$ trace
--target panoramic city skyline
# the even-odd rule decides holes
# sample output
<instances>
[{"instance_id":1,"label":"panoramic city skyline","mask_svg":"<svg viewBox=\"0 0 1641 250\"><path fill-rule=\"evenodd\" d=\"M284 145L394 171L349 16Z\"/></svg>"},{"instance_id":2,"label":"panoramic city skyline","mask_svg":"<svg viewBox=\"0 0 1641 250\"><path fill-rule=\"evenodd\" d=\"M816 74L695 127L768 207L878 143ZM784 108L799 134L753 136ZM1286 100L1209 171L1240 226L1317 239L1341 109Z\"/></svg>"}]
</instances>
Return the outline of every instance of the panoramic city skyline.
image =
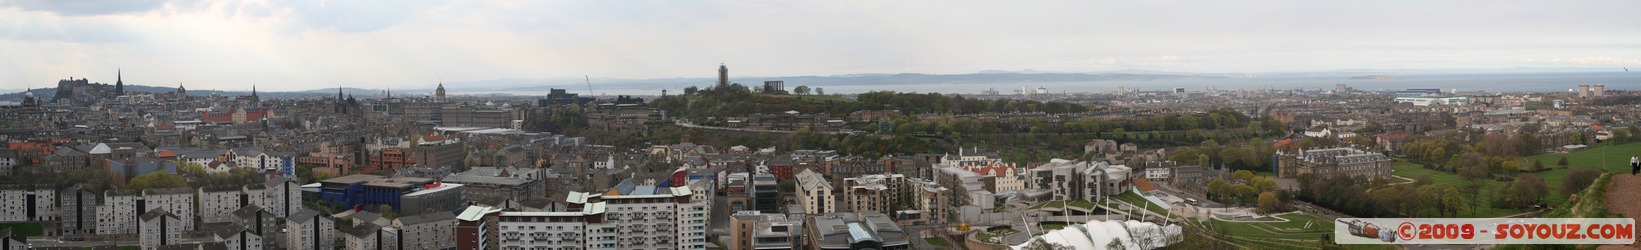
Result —
<instances>
[{"instance_id":1,"label":"panoramic city skyline","mask_svg":"<svg viewBox=\"0 0 1641 250\"><path fill-rule=\"evenodd\" d=\"M206 89L247 89L254 84L264 91L306 90L336 87L426 89L437 83L510 79L578 78L711 78L718 63L728 64L734 76L780 76L897 73L961 74L989 70L1071 72L1146 70L1211 73L1305 71L1366 68L1417 69L1548 67L1641 67L1640 20L1625 12L1641 8L1641 1L1392 3L1365 1L1313 3L1284 1L1095 3L877 2L474 2L417 1L351 2L304 1L269 3L242 2L132 1L94 2L0 1L0 48L13 58L0 66L0 89L42 88L68 76L113 83L116 69L123 69L127 84L169 86L181 83Z\"/></svg>"}]
</instances>

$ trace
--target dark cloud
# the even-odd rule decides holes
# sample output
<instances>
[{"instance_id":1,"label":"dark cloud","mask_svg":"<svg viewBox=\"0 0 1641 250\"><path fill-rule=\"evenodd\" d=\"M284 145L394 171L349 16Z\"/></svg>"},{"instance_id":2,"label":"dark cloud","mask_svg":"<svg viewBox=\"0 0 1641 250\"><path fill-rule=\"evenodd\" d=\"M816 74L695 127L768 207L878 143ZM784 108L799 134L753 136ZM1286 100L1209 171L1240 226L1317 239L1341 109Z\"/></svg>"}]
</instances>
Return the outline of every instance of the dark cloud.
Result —
<instances>
[{"instance_id":1,"label":"dark cloud","mask_svg":"<svg viewBox=\"0 0 1641 250\"><path fill-rule=\"evenodd\" d=\"M167 0L76 0L72 1L54 0L5 0L0 2L0 6L16 8L28 11L44 11L66 16L87 16L145 12L163 7Z\"/></svg>"}]
</instances>

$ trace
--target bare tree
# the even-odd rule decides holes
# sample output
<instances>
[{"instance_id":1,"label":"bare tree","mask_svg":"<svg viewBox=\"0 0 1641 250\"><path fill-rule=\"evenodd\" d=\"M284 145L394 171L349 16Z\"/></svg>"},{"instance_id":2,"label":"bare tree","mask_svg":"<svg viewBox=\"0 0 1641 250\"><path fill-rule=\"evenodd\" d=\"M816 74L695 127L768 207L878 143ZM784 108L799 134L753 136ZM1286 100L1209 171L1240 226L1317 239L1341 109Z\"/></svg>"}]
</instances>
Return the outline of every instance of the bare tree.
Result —
<instances>
[{"instance_id":1,"label":"bare tree","mask_svg":"<svg viewBox=\"0 0 1641 250\"><path fill-rule=\"evenodd\" d=\"M1041 237L1035 238L1022 248L1022 250L1075 250L1072 247L1049 242L1044 241Z\"/></svg>"}]
</instances>

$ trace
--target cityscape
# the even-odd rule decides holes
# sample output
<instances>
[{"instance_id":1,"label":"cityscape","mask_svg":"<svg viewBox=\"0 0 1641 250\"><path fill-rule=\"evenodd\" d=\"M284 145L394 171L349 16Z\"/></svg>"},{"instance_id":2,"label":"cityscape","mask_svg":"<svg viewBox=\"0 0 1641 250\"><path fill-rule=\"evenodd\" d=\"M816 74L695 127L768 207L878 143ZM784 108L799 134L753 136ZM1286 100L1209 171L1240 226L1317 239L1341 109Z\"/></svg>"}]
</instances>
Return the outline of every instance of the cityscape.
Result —
<instances>
[{"instance_id":1,"label":"cityscape","mask_svg":"<svg viewBox=\"0 0 1641 250\"><path fill-rule=\"evenodd\" d=\"M979 52L923 51L955 57L911 56L926 47L893 52L851 42L998 34L1031 35L1047 46L1093 38L1062 38L1058 29L904 34L862 33L804 26L805 34L840 34L855 38L772 46L706 45L724 58L698 58L700 52L660 55L636 65L610 48L532 44L552 36L517 30L486 38L521 42L474 41L474 46L435 47L428 41L370 44L345 39L394 40L403 32L464 30L424 22L437 17L497 16L458 20L480 35L499 28L556 29L612 28L587 37L626 31L632 21L660 38L698 41L660 26L693 17L661 14L635 22L620 10L697 9L666 3L368 3L275 6L285 3L186 3L174 1L67 4L0 1L0 23L19 20L0 44L21 46L0 82L0 235L0 249L728 249L906 250L1123 249L1638 249L1633 221L1641 216L1641 71L1641 49L1626 44L1593 51L1617 56L1559 58L1569 51L1497 42L1455 53L1453 61L1402 60L1434 49L1390 50L1384 59L1350 46L1316 49L1356 51L1303 66L1267 62L1294 55L1323 56L1307 45L1218 57L1216 53L1263 48L1231 45L1201 57L1133 57L1102 49L1066 48L1067 53L1108 53L1123 59L1019 62L1012 54L1035 55L1040 51L988 44L1021 41L996 37L952 42ZM114 29L175 21L189 17L199 29L160 36L91 41L108 34L24 38L29 23L123 22ZM712 7L764 18L769 10L826 10L832 14L794 13L795 17L863 15L920 8L861 2L833 4L803 3L711 3ZM218 56L191 57L192 50L149 47L164 54L141 57L110 49L154 41L269 42L199 49ZM1086 22L1067 13L1095 6L1020 3L1000 9L1031 11L984 19L1036 16ZM1641 25L1620 10L1634 2L1538 6ZM909 30L975 22L934 12L927 21L885 18ZM511 20L526 11L605 10L549 20ZM758 57L771 51L834 51L812 61ZM201 34L213 26L245 25L254 38ZM298 58L380 56L348 62L290 63L281 53ZM635 42L616 45L642 53L677 47ZM1265 23L1291 19L1232 13L1236 22ZM1533 225L1581 223L1608 218L1586 231ZM1117 16L1169 13L1148 4L1119 4L1142 12ZM380 45L428 52L420 57L377 51ZM1356 15L1338 5L1290 7ZM72 62L45 56L113 58L111 62ZM1363 26L1370 31L1421 26L1417 23ZM1283 24L1270 29L1304 33L1313 27ZM309 42L370 53L298 47ZM1434 23L1445 16L1410 12L1411 18ZM879 25L838 20L841 26L867 30ZM1590 40L1637 38L1631 30ZM529 52L574 59L516 58ZM1436 47L1469 38L1437 36ZM959 2L953 13L988 7ZM882 58L936 62L876 64ZM1278 37L1226 40L1278 43ZM559 72L568 66L605 76ZM405 61L389 72L379 61ZM748 25L734 18L704 23ZM753 41L758 35L716 33ZM276 53L249 54L259 44ZM1118 28L1135 36L1164 35ZM270 24L312 26L293 31ZM1418 41L1403 34L1383 40ZM552 69L513 71L519 65Z\"/></svg>"}]
</instances>

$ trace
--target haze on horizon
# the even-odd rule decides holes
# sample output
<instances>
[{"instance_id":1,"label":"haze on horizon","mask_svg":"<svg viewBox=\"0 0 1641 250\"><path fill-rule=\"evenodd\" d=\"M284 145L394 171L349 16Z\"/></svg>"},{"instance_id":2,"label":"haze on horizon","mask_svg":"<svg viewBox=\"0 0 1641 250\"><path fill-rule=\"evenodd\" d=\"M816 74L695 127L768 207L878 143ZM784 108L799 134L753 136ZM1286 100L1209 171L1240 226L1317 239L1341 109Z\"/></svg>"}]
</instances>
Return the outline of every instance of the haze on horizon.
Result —
<instances>
[{"instance_id":1,"label":"haze on horizon","mask_svg":"<svg viewBox=\"0 0 1641 250\"><path fill-rule=\"evenodd\" d=\"M0 89L43 88L69 76L113 83L116 69L122 67L126 84L173 86L180 82L192 89L248 89L253 84L263 91L307 90L343 86L362 88L430 88L438 82L547 78L711 78L720 62L728 65L732 76L779 76L896 73L958 74L990 70L1085 72L1129 69L1212 73L1299 71L1369 68L1422 69L1544 67L1641 67L1641 19L1633 16L1641 1L1122 1L1118 2L866 1L377 1L266 1L102 0L96 1L0 0L0 51L8 55L0 65Z\"/></svg>"}]
</instances>

